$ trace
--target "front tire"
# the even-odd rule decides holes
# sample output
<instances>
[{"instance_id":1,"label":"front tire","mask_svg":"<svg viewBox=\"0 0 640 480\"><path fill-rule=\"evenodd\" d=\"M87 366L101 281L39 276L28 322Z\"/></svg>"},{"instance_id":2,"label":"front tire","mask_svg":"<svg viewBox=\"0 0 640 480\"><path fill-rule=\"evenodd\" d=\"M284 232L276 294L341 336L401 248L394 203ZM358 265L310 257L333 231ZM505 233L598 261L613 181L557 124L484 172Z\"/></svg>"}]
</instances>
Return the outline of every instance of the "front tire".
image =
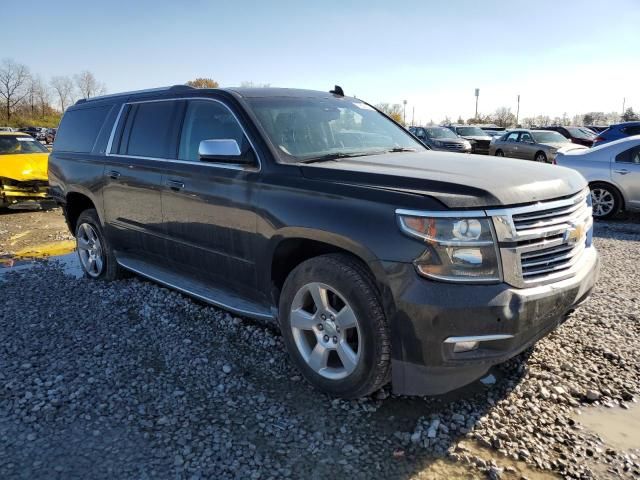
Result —
<instances>
[{"instance_id":1,"label":"front tire","mask_svg":"<svg viewBox=\"0 0 640 480\"><path fill-rule=\"evenodd\" d=\"M76 229L75 233L76 243L76 247L81 266L86 276L93 279L109 280L114 280L122 277L124 272L117 262L113 251L108 240L105 236L97 213L95 209L87 209L80 214L76 223Z\"/></svg>"},{"instance_id":2,"label":"front tire","mask_svg":"<svg viewBox=\"0 0 640 480\"><path fill-rule=\"evenodd\" d=\"M547 163L547 157L545 153L540 151L541 152L537 152L534 158L534 161L542 163Z\"/></svg>"},{"instance_id":3,"label":"front tire","mask_svg":"<svg viewBox=\"0 0 640 480\"><path fill-rule=\"evenodd\" d=\"M495 152L495 156L500 157L504 157L504 152L502 150L498 150Z\"/></svg>"},{"instance_id":4,"label":"front tire","mask_svg":"<svg viewBox=\"0 0 640 480\"><path fill-rule=\"evenodd\" d=\"M621 197L618 191L611 186L605 183L592 183L590 187L592 199L593 213L593 217L599 219L607 219L616 215L620 210L622 203Z\"/></svg>"},{"instance_id":5,"label":"front tire","mask_svg":"<svg viewBox=\"0 0 640 480\"><path fill-rule=\"evenodd\" d=\"M331 254L319 256L303 262L290 273L284 285L280 299L279 320L283 338L291 359L306 379L315 387L334 396L345 398L355 398L368 395L384 386L390 379L390 358L391 352L389 328L375 284L368 271L355 259L346 255Z\"/></svg>"}]
</instances>

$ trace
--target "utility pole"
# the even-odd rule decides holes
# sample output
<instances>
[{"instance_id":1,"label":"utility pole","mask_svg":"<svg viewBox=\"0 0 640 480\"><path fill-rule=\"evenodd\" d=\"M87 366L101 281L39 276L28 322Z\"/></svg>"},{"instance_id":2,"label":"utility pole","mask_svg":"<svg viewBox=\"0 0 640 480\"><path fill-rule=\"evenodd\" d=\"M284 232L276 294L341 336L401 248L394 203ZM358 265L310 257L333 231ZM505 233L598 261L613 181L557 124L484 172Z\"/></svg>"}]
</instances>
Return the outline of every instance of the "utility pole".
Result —
<instances>
[{"instance_id":1,"label":"utility pole","mask_svg":"<svg viewBox=\"0 0 640 480\"><path fill-rule=\"evenodd\" d=\"M479 88L476 88L475 91L476 102L475 107L475 116L474 118L477 122L478 116L478 106Z\"/></svg>"},{"instance_id":2,"label":"utility pole","mask_svg":"<svg viewBox=\"0 0 640 480\"><path fill-rule=\"evenodd\" d=\"M415 106L413 106L412 109L412 125L416 126L415 125Z\"/></svg>"},{"instance_id":3,"label":"utility pole","mask_svg":"<svg viewBox=\"0 0 640 480\"><path fill-rule=\"evenodd\" d=\"M625 113L625 109L626 97L623 97L622 110L622 114L621 119L622 121Z\"/></svg>"},{"instance_id":4,"label":"utility pole","mask_svg":"<svg viewBox=\"0 0 640 480\"><path fill-rule=\"evenodd\" d=\"M517 97L517 104L516 123L515 127L518 128L519 111L520 105L520 94L518 94Z\"/></svg>"},{"instance_id":5,"label":"utility pole","mask_svg":"<svg viewBox=\"0 0 640 480\"><path fill-rule=\"evenodd\" d=\"M403 122L406 126L406 110L407 100L403 100Z\"/></svg>"}]
</instances>

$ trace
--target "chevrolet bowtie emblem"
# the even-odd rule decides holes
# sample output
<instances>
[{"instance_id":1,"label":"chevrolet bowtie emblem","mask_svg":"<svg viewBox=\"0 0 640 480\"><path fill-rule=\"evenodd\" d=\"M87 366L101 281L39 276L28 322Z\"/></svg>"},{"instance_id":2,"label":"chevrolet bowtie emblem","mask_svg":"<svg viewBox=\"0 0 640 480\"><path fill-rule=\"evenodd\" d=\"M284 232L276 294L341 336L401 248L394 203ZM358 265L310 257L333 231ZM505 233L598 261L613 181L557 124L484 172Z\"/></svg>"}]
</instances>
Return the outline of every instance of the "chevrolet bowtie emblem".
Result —
<instances>
[{"instance_id":1,"label":"chevrolet bowtie emblem","mask_svg":"<svg viewBox=\"0 0 640 480\"><path fill-rule=\"evenodd\" d=\"M564 241L570 245L574 245L582 238L585 231L585 224L573 224L564 232Z\"/></svg>"}]
</instances>

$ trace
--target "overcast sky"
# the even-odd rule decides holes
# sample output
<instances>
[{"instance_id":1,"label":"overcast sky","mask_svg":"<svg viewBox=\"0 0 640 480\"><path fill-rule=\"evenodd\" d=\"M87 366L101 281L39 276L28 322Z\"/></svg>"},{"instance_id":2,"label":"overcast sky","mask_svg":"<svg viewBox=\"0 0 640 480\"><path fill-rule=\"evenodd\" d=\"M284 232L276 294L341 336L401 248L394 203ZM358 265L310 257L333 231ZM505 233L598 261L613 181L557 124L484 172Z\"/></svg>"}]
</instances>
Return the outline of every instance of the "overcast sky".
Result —
<instances>
[{"instance_id":1,"label":"overcast sky","mask_svg":"<svg viewBox=\"0 0 640 480\"><path fill-rule=\"evenodd\" d=\"M517 94L521 95L520 117L621 110L623 101L640 111L640 0L532 1L372 1L283 1L203 0L172 2L139 0L85 1L8 2L1 7L5 21L0 32L0 58L13 58L46 78L89 70L113 92L182 83L197 76L212 77L225 87L250 81L278 86L327 90L335 84L371 103L407 101L407 121L414 106L416 122L473 116L475 107L474 88L480 88L479 112L487 114L504 105L515 111Z\"/></svg>"}]
</instances>

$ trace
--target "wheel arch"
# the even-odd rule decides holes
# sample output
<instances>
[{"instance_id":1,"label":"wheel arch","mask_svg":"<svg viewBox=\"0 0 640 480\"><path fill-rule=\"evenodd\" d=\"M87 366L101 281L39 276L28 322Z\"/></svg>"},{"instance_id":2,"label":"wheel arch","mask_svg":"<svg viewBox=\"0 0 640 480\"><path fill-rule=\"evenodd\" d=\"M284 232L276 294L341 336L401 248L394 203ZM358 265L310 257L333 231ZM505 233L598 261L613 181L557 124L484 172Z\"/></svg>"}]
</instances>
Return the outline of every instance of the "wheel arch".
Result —
<instances>
[{"instance_id":1,"label":"wheel arch","mask_svg":"<svg viewBox=\"0 0 640 480\"><path fill-rule=\"evenodd\" d=\"M91 196L86 193L77 191L72 191L67 193L63 207L66 221L71 233L75 235L75 231L78 218L83 211L92 208L97 210L101 223L100 213L97 207L95 200L91 198Z\"/></svg>"},{"instance_id":2,"label":"wheel arch","mask_svg":"<svg viewBox=\"0 0 640 480\"><path fill-rule=\"evenodd\" d=\"M626 207L626 199L622 189L621 189L614 183L608 180L589 180L588 183L590 190L592 189L592 186L599 184L609 187L615 191L618 195L621 201L621 203L619 211L624 211Z\"/></svg>"}]
</instances>

